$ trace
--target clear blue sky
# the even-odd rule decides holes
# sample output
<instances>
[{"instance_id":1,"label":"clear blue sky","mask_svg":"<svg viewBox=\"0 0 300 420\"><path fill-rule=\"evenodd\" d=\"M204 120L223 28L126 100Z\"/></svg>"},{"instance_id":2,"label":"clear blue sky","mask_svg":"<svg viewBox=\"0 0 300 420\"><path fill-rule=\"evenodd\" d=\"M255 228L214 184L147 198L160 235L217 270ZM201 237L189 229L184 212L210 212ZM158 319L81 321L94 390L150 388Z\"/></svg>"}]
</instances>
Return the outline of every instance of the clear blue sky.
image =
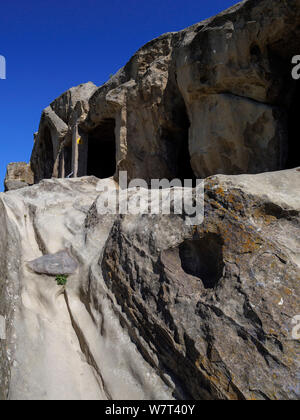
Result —
<instances>
[{"instance_id":1,"label":"clear blue sky","mask_svg":"<svg viewBox=\"0 0 300 420\"><path fill-rule=\"evenodd\" d=\"M52 100L71 87L87 81L100 85L128 61L135 51L147 42L163 33L180 30L213 15L235 4L238 0L110 0L106 1L98 0L9 0L1 2L0 13L0 55L6 56L7 66L7 80L0 80L0 191L1 191L7 163L15 161L29 161L33 143L33 134L38 128L41 112Z\"/></svg>"}]
</instances>

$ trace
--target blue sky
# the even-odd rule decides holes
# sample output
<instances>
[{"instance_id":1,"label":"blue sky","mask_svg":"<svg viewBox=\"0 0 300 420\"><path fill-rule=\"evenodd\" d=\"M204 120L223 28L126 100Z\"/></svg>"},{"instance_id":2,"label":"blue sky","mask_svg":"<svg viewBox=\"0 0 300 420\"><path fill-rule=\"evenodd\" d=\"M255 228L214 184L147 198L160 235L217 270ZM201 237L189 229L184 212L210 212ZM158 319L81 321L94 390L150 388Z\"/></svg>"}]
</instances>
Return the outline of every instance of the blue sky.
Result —
<instances>
[{"instance_id":1,"label":"blue sky","mask_svg":"<svg viewBox=\"0 0 300 420\"><path fill-rule=\"evenodd\" d=\"M51 0L12 0L1 2L0 17L0 55L5 56L7 64L7 79L0 82L0 191L4 190L2 186L7 163L18 161L29 161L33 143L33 134L38 128L41 112L52 100L71 87L87 81L100 85L128 61L137 49L152 39L166 32L180 30L213 15L235 4L237 0L108 0Z\"/></svg>"}]
</instances>

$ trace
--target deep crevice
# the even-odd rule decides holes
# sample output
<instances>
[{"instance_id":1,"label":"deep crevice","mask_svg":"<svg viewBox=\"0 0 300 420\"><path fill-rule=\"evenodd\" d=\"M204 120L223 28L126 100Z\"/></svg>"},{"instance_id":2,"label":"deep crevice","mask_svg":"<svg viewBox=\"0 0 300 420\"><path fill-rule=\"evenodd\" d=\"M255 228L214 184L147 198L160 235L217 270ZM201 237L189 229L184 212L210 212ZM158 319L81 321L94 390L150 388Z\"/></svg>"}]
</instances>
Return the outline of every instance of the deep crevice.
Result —
<instances>
[{"instance_id":1,"label":"deep crevice","mask_svg":"<svg viewBox=\"0 0 300 420\"><path fill-rule=\"evenodd\" d=\"M294 83L293 94L288 110L288 122L287 120L288 128L288 148L287 159L285 167L287 169L291 169L300 166L300 159L298 154L299 144L300 144L299 140L300 136L299 131L299 123L300 101L300 80Z\"/></svg>"},{"instance_id":2,"label":"deep crevice","mask_svg":"<svg viewBox=\"0 0 300 420\"><path fill-rule=\"evenodd\" d=\"M67 177L71 175L72 169L72 147L69 146L65 146L64 149L64 156L63 154L64 163L65 177Z\"/></svg>"},{"instance_id":3,"label":"deep crevice","mask_svg":"<svg viewBox=\"0 0 300 420\"><path fill-rule=\"evenodd\" d=\"M268 93L268 100L276 106L280 108L282 112L281 120L286 131L286 142L283 147L282 154L282 169L291 169L300 166L300 160L297 153L298 145L298 124L300 104L300 80L296 81L292 79L292 57L298 54L298 42L299 36L295 39L281 40L268 48L268 52L271 71L273 81Z\"/></svg>"},{"instance_id":4,"label":"deep crevice","mask_svg":"<svg viewBox=\"0 0 300 420\"><path fill-rule=\"evenodd\" d=\"M182 117L181 121L182 133L182 137L178 144L177 168L176 178L178 178L182 181L187 180L192 180L195 187L196 183L196 178L191 165L191 157L189 147L189 132L190 124L186 110L187 109L182 109Z\"/></svg>"},{"instance_id":5,"label":"deep crevice","mask_svg":"<svg viewBox=\"0 0 300 420\"><path fill-rule=\"evenodd\" d=\"M106 396L108 401L113 400L106 386L105 382L98 366L89 348L88 344L85 339L84 335L77 323L76 323L71 310L67 293L64 287L63 293L67 309L70 317L71 323L78 340L82 353L85 357L87 363L96 373L95 377L99 385L100 390L104 392Z\"/></svg>"},{"instance_id":6,"label":"deep crevice","mask_svg":"<svg viewBox=\"0 0 300 420\"><path fill-rule=\"evenodd\" d=\"M186 180L192 180L194 187L196 184L196 177L191 164L191 158L189 146L189 135L190 123L186 107L183 99L180 94L178 94L177 99L174 95L173 102L172 119L168 124L161 128L162 132L161 138L163 143L165 146L165 155L171 175L170 179L180 179L182 183Z\"/></svg>"},{"instance_id":7,"label":"deep crevice","mask_svg":"<svg viewBox=\"0 0 300 420\"><path fill-rule=\"evenodd\" d=\"M189 240L180 245L179 249L179 253L183 270L188 274L201 279L205 289L213 289L216 287L223 276L224 265L223 254L223 241L221 237L215 234L207 234L205 237L199 240Z\"/></svg>"},{"instance_id":8,"label":"deep crevice","mask_svg":"<svg viewBox=\"0 0 300 420\"><path fill-rule=\"evenodd\" d=\"M101 124L88 134L88 152L87 175L91 176L95 176L101 179L109 178L115 175L116 167L116 150L115 127L115 119L106 119Z\"/></svg>"},{"instance_id":9,"label":"deep crevice","mask_svg":"<svg viewBox=\"0 0 300 420\"><path fill-rule=\"evenodd\" d=\"M40 160L45 163L44 164L44 174L43 178L48 179L52 178L54 166L54 155L52 138L50 130L48 127L45 127L43 135L43 139L42 146L43 144L42 152L42 156Z\"/></svg>"}]
</instances>

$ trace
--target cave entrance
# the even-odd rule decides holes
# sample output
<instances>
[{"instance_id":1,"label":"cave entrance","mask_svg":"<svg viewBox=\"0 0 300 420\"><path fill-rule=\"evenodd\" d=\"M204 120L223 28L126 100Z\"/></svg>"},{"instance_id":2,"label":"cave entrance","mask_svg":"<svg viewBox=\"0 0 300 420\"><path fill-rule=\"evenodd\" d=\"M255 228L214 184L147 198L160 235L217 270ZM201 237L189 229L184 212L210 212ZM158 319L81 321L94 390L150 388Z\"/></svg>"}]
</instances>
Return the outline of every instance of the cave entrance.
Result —
<instances>
[{"instance_id":1,"label":"cave entrance","mask_svg":"<svg viewBox=\"0 0 300 420\"><path fill-rule=\"evenodd\" d=\"M181 244L179 248L179 254L182 268L186 274L199 278L202 282L205 289L213 289L217 287L220 281L223 276L224 266L223 247L224 243L222 237L216 234L209 233L203 238L199 240L188 240Z\"/></svg>"},{"instance_id":2,"label":"cave entrance","mask_svg":"<svg viewBox=\"0 0 300 420\"><path fill-rule=\"evenodd\" d=\"M194 188L196 185L196 178L191 165L191 157L189 147L189 135L190 123L186 108L186 107L180 95L173 97L173 105L172 120L167 122L169 123L162 128L162 143L164 144L166 160L170 173L169 179L180 179L183 185L184 180L192 180Z\"/></svg>"},{"instance_id":3,"label":"cave entrance","mask_svg":"<svg viewBox=\"0 0 300 420\"><path fill-rule=\"evenodd\" d=\"M290 169L298 167L300 163L298 152L300 141L299 123L300 103L300 80L294 82L294 87L293 92L289 106L288 111L288 150L287 161L284 169Z\"/></svg>"},{"instance_id":4,"label":"cave entrance","mask_svg":"<svg viewBox=\"0 0 300 420\"><path fill-rule=\"evenodd\" d=\"M192 180L194 188L196 184L196 178L191 165L191 157L189 147L189 136L190 122L188 117L187 110L183 104L178 111L178 121L180 125L179 135L177 142L177 159L176 178L181 179L182 183L186 180Z\"/></svg>"},{"instance_id":5,"label":"cave entrance","mask_svg":"<svg viewBox=\"0 0 300 420\"><path fill-rule=\"evenodd\" d=\"M283 38L268 47L270 65L273 82L268 94L268 101L279 108L285 132L285 143L283 148L282 161L281 165L283 169L291 169L300 166L300 160L298 154L299 133L298 124L300 108L300 80L293 80L292 75L292 70L294 66L292 63L292 57L299 54L300 26L299 25L293 33L293 37Z\"/></svg>"},{"instance_id":6,"label":"cave entrance","mask_svg":"<svg viewBox=\"0 0 300 420\"><path fill-rule=\"evenodd\" d=\"M115 127L115 119L108 119L103 121L100 125L88 134L88 148L87 171L87 175L96 177L102 179L113 177L116 170L116 150Z\"/></svg>"},{"instance_id":7,"label":"cave entrance","mask_svg":"<svg viewBox=\"0 0 300 420\"><path fill-rule=\"evenodd\" d=\"M71 175L72 169L72 146L70 145L64 147L63 160L64 158L64 175L65 177L69 177Z\"/></svg>"},{"instance_id":8,"label":"cave entrance","mask_svg":"<svg viewBox=\"0 0 300 420\"><path fill-rule=\"evenodd\" d=\"M54 166L54 154L52 138L50 130L47 126L44 130L43 140L42 145L43 143L43 157L42 161L44 162L44 174L43 178L48 179L52 178Z\"/></svg>"}]
</instances>

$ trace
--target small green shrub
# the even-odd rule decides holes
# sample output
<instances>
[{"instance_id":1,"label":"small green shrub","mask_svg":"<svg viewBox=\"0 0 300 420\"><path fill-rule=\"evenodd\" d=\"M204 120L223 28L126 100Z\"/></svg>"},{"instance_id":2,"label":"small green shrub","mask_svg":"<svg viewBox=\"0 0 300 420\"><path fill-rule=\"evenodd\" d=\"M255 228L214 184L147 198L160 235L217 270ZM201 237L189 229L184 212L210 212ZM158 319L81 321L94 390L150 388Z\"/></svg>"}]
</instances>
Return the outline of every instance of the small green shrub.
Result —
<instances>
[{"instance_id":1,"label":"small green shrub","mask_svg":"<svg viewBox=\"0 0 300 420\"><path fill-rule=\"evenodd\" d=\"M68 276L66 275L58 275L56 278L57 285L60 286L66 286L68 278Z\"/></svg>"}]
</instances>

